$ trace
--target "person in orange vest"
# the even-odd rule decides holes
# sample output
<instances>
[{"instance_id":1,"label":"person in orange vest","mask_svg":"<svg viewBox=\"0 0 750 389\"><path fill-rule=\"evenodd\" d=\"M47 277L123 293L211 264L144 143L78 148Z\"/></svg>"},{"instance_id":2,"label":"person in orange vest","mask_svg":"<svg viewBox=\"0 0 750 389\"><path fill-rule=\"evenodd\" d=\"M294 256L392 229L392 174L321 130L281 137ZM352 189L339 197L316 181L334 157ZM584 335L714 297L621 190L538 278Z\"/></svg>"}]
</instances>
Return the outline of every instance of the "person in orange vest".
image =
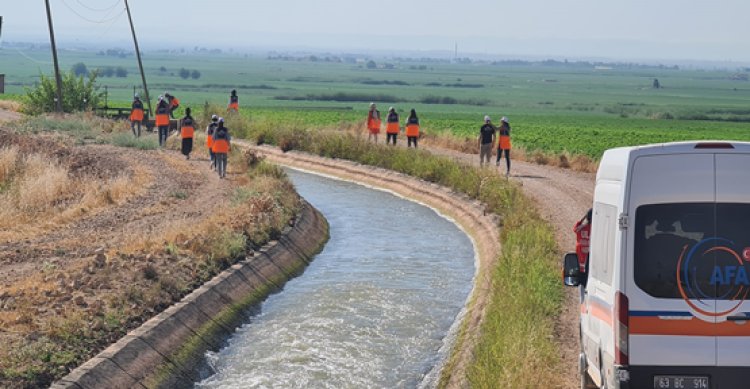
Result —
<instances>
[{"instance_id":1,"label":"person in orange vest","mask_svg":"<svg viewBox=\"0 0 750 389\"><path fill-rule=\"evenodd\" d=\"M420 123L416 113L415 109L411 109L411 110L406 122L406 134L409 148L413 144L415 149L417 148L417 141L419 137L420 133Z\"/></svg>"},{"instance_id":2,"label":"person in orange vest","mask_svg":"<svg viewBox=\"0 0 750 389\"><path fill-rule=\"evenodd\" d=\"M163 96L159 96L159 98L156 110L155 120L155 124L158 128L159 144L162 148L166 141L169 131L170 120L169 117L169 107L168 103Z\"/></svg>"},{"instance_id":3,"label":"person in orange vest","mask_svg":"<svg viewBox=\"0 0 750 389\"><path fill-rule=\"evenodd\" d=\"M211 169L214 170L216 165L215 155L212 148L213 146L213 135L215 131L218 126L218 116L214 114L211 118L211 122L208 126L206 130L206 146L207 146L210 158Z\"/></svg>"},{"instance_id":4,"label":"person in orange vest","mask_svg":"<svg viewBox=\"0 0 750 389\"><path fill-rule=\"evenodd\" d=\"M175 97L166 92L165 91L164 97L166 98L168 105L169 112L169 116L170 118L174 118L174 112L180 105L180 100Z\"/></svg>"},{"instance_id":5,"label":"person in orange vest","mask_svg":"<svg viewBox=\"0 0 750 389\"><path fill-rule=\"evenodd\" d=\"M236 90L232 90L230 95L228 109L227 107L227 112L238 112L239 110L238 96Z\"/></svg>"},{"instance_id":6,"label":"person in orange vest","mask_svg":"<svg viewBox=\"0 0 750 389\"><path fill-rule=\"evenodd\" d=\"M377 143L377 138L380 131L381 121L380 112L376 108L375 103L370 103L367 119L368 137L368 141L373 138L375 143Z\"/></svg>"},{"instance_id":7,"label":"person in orange vest","mask_svg":"<svg viewBox=\"0 0 750 389\"><path fill-rule=\"evenodd\" d=\"M220 178L226 178L226 174L228 154L231 149L231 137L228 130L224 125L224 119L219 117L218 126L214 132L212 149L215 155L216 163L216 169Z\"/></svg>"},{"instance_id":8,"label":"person in orange vest","mask_svg":"<svg viewBox=\"0 0 750 389\"><path fill-rule=\"evenodd\" d=\"M394 107L390 107L388 112L387 119L386 131L387 137L386 144L390 144L389 143L392 138L392 144L396 145L397 136L400 131L400 122L398 113L395 111Z\"/></svg>"},{"instance_id":9,"label":"person in orange vest","mask_svg":"<svg viewBox=\"0 0 750 389\"><path fill-rule=\"evenodd\" d=\"M131 107L130 122L131 120L131 129L135 137L140 137L141 132L141 128L144 117L144 113L143 104L140 99L138 94L135 94ZM136 123L137 125L137 132L136 129Z\"/></svg>"},{"instance_id":10,"label":"person in orange vest","mask_svg":"<svg viewBox=\"0 0 750 389\"><path fill-rule=\"evenodd\" d=\"M186 159L190 160L190 153L192 152L195 127L195 122L191 114L191 110L189 107L185 109L185 117L181 121L180 126L180 130L182 142L181 149L183 155L185 155Z\"/></svg>"},{"instance_id":11,"label":"person in orange vest","mask_svg":"<svg viewBox=\"0 0 750 389\"><path fill-rule=\"evenodd\" d=\"M507 117L502 117L500 126L498 129L498 146L496 164L499 167L503 152L505 154L507 170L506 171L506 177L509 176L510 169L511 165L510 156L511 144L511 140L510 136L511 128Z\"/></svg>"},{"instance_id":12,"label":"person in orange vest","mask_svg":"<svg viewBox=\"0 0 750 389\"><path fill-rule=\"evenodd\" d=\"M590 239L592 216L592 209L589 209L585 215L578 221L576 223L573 230L576 235L576 253L578 257L580 272L586 272L586 265L589 254Z\"/></svg>"}]
</instances>

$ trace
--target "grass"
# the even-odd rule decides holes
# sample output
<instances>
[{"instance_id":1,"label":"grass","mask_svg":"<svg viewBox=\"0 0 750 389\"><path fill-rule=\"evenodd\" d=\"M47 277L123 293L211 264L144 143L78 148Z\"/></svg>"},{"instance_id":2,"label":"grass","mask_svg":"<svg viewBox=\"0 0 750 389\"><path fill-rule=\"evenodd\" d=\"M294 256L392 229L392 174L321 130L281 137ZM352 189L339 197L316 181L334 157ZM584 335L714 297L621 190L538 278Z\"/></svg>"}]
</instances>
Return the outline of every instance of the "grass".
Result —
<instances>
[{"instance_id":1,"label":"grass","mask_svg":"<svg viewBox=\"0 0 750 389\"><path fill-rule=\"evenodd\" d=\"M112 144L119 147L124 147L133 148L141 150L154 150L159 148L158 140L152 137L147 137L135 138L132 134L126 133L119 133L112 136L111 141Z\"/></svg>"},{"instance_id":2,"label":"grass","mask_svg":"<svg viewBox=\"0 0 750 389\"><path fill-rule=\"evenodd\" d=\"M293 145L295 149L326 157L346 159L369 165L393 170L446 186L483 202L493 212L500 216L502 253L496 268L491 270L492 283L491 300L468 374L473 388L496 388L499 381L513 388L536 388L539 382L553 382L560 368L558 351L554 339L554 324L561 308L562 300L556 256L556 242L551 228L536 212L532 203L522 195L520 188L504 179L489 169L479 169L422 151L374 145L349 132L311 131L298 128L275 128L262 126L238 129L255 140L262 139L267 143Z\"/></svg>"},{"instance_id":3,"label":"grass","mask_svg":"<svg viewBox=\"0 0 750 389\"><path fill-rule=\"evenodd\" d=\"M142 183L143 177L125 174L101 181L88 175L77 176L72 173L69 167L53 156L34 152L23 153L15 146L0 149L0 226L5 231L0 235L0 239L7 239L28 233L35 229L68 222L92 210L114 203L122 201L138 191L137 184Z\"/></svg>"}]
</instances>

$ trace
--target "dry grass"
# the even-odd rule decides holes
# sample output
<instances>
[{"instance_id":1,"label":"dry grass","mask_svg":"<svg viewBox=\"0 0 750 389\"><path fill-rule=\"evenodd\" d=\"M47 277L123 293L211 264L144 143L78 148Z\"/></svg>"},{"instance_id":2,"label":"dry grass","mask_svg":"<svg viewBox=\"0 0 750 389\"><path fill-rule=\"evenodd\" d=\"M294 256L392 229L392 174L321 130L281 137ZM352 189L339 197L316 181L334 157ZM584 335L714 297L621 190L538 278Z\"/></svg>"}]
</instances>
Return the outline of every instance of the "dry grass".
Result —
<instances>
[{"instance_id":1,"label":"dry grass","mask_svg":"<svg viewBox=\"0 0 750 389\"><path fill-rule=\"evenodd\" d=\"M93 179L87 176L75 177L71 175L67 167L46 155L37 153L21 154L16 147L0 149L0 230L0 241L7 241L57 225L68 223L83 215L104 207L120 203L143 189L145 183L150 182L150 177L146 172L138 171L131 175L123 174L104 181Z\"/></svg>"},{"instance_id":2,"label":"dry grass","mask_svg":"<svg viewBox=\"0 0 750 389\"><path fill-rule=\"evenodd\" d=\"M21 103L15 101L9 100L0 100L0 109L5 110L16 112L19 112L21 108Z\"/></svg>"}]
</instances>

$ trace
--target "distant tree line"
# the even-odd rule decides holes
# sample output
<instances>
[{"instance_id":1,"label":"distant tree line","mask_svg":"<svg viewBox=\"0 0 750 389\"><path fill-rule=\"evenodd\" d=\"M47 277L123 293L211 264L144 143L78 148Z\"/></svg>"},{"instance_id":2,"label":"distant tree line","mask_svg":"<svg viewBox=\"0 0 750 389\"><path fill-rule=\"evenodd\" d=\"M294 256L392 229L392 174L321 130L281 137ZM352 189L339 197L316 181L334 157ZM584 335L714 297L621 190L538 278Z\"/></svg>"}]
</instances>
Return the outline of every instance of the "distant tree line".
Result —
<instances>
[{"instance_id":1,"label":"distant tree line","mask_svg":"<svg viewBox=\"0 0 750 389\"><path fill-rule=\"evenodd\" d=\"M128 75L128 70L121 66L115 67L109 66L104 67L95 69L94 72L104 77L111 77L126 78ZM73 65L71 69L72 73L78 77L86 76L90 73L88 68L82 61Z\"/></svg>"}]
</instances>

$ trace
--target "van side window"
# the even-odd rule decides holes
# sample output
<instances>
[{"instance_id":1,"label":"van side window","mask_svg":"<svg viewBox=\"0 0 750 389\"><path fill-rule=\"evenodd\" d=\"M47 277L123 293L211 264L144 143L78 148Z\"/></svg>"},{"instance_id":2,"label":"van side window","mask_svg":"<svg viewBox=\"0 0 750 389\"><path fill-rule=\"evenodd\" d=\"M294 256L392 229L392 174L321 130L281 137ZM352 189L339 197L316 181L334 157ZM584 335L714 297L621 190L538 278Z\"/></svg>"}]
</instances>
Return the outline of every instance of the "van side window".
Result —
<instances>
[{"instance_id":1,"label":"van side window","mask_svg":"<svg viewBox=\"0 0 750 389\"><path fill-rule=\"evenodd\" d=\"M634 280L637 286L653 297L664 298L681 298L680 288L694 291L704 297L713 297L716 293L715 288L710 284L711 274L714 268L714 257L716 253L710 250L716 243L709 240L699 245L704 239L715 237L715 205L711 203L681 203L677 204L666 204L644 205L637 208L636 212L634 254ZM687 258L691 255L696 259L688 263ZM681 271L679 281L677 276L678 266Z\"/></svg>"},{"instance_id":2,"label":"van side window","mask_svg":"<svg viewBox=\"0 0 750 389\"><path fill-rule=\"evenodd\" d=\"M594 212L592 224L592 229L590 259L590 269L592 277L608 285L612 285L615 253L615 247L614 243L617 230L616 222L617 220L617 207L600 203L594 204Z\"/></svg>"}]
</instances>

